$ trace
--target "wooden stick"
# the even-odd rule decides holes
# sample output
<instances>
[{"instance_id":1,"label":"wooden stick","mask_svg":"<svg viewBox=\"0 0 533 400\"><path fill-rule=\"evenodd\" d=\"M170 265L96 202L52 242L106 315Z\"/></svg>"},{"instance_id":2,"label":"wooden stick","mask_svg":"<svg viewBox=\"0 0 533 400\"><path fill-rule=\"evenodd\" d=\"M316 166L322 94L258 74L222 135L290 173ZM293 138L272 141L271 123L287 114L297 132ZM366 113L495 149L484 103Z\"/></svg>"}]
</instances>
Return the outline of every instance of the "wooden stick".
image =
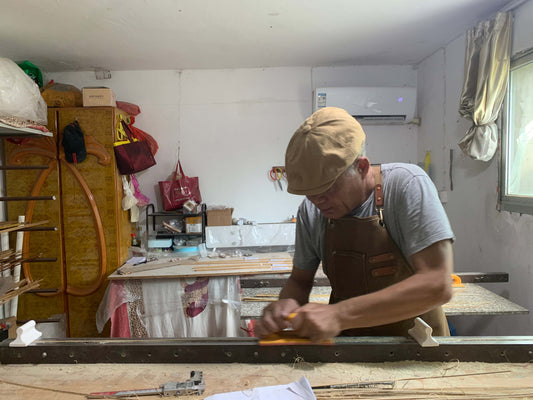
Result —
<instances>
[{"instance_id":1,"label":"wooden stick","mask_svg":"<svg viewBox=\"0 0 533 400\"><path fill-rule=\"evenodd\" d=\"M11 291L7 293L0 297L0 305L2 305L6 303L19 295L28 291L39 287L42 280L38 280L40 281L31 282L21 286L20 285L22 281L18 282L19 288Z\"/></svg>"},{"instance_id":2,"label":"wooden stick","mask_svg":"<svg viewBox=\"0 0 533 400\"><path fill-rule=\"evenodd\" d=\"M186 262L189 260L184 260L180 262L180 265L210 265L208 266L217 265L224 265L236 263L255 264L259 263L264 264L264 263L273 264L283 264L292 265L292 260L277 260L273 261L268 259L252 259L248 260L244 259L232 259L228 260L206 261Z\"/></svg>"},{"instance_id":3,"label":"wooden stick","mask_svg":"<svg viewBox=\"0 0 533 400\"><path fill-rule=\"evenodd\" d=\"M229 264L222 266L197 266L193 267L193 270L199 271L208 270L206 271L215 270L231 269L238 268L261 269L266 268L270 268L274 267L270 264L250 264L248 265L240 263L237 263L233 264Z\"/></svg>"},{"instance_id":4,"label":"wooden stick","mask_svg":"<svg viewBox=\"0 0 533 400\"><path fill-rule=\"evenodd\" d=\"M39 226L45 224L49 222L50 221L47 220L38 222L34 223L31 223L19 224L15 227L6 228L4 229L0 229L0 233L5 233L15 231L26 228L30 227Z\"/></svg>"}]
</instances>

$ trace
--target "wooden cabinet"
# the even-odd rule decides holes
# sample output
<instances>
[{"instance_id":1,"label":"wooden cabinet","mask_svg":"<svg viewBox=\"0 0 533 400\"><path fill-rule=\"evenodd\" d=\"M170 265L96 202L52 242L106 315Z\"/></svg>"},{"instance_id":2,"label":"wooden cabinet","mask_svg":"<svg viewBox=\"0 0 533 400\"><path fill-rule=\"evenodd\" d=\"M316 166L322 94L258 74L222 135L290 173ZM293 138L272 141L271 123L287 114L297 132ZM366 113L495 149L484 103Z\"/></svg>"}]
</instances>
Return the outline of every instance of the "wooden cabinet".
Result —
<instances>
[{"instance_id":1,"label":"wooden cabinet","mask_svg":"<svg viewBox=\"0 0 533 400\"><path fill-rule=\"evenodd\" d=\"M107 285L107 276L114 271L125 261L130 243L132 229L128 212L121 209L122 191L122 182L115 165L113 146L116 125L121 111L111 107L96 107L92 108L68 108L48 109L48 129L54 132L54 138L32 138L20 144L6 143L6 165L48 165L46 170L28 170L6 171L6 191L9 196L56 196L55 200L9 202L8 207L8 219L16 219L17 215L26 215L26 221L48 220L50 226L58 227L56 231L30 232L25 235L23 251L26 255L41 258L33 262L23 264L25 275L33 280L43 279L41 288L59 288L57 293L24 294L19 300L18 320L45 319L57 314L66 314L68 323L67 332L70 337L98 336L95 323L95 315ZM63 129L70 123L77 120L84 134L88 157L78 165L66 162L61 142Z\"/></svg>"}]
</instances>

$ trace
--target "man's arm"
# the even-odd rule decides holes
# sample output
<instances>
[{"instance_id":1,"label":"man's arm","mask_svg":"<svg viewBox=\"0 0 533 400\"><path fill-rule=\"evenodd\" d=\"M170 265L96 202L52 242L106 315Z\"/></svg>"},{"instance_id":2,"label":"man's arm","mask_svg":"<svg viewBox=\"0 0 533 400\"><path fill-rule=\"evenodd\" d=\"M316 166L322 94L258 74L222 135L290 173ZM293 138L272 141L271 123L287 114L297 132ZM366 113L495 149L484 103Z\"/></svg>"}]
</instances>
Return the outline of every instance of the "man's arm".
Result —
<instances>
[{"instance_id":1,"label":"man's arm","mask_svg":"<svg viewBox=\"0 0 533 400\"><path fill-rule=\"evenodd\" d=\"M308 337L315 341L325 340L336 336L344 329L377 326L414 317L432 309L449 301L452 295L451 276L453 269L453 252L450 240L444 240L435 243L427 248L413 255L411 261L415 271L414 275L400 282L378 291L349 299L332 305L308 304L296 310L298 314L290 323L300 336Z\"/></svg>"},{"instance_id":2,"label":"man's arm","mask_svg":"<svg viewBox=\"0 0 533 400\"><path fill-rule=\"evenodd\" d=\"M257 322L255 329L258 336L263 337L276 332L283 330L289 325L287 317L298 308L308 302L310 292L312 288L315 271L303 270L293 267L291 274L280 293L278 301L272 303L263 310L263 316L261 320Z\"/></svg>"},{"instance_id":3,"label":"man's arm","mask_svg":"<svg viewBox=\"0 0 533 400\"><path fill-rule=\"evenodd\" d=\"M316 271L304 270L293 267L291 274L282 290L281 291L279 297L281 299L286 299L291 298L296 300L301 306L309 302L309 295L312 289L314 277Z\"/></svg>"}]
</instances>

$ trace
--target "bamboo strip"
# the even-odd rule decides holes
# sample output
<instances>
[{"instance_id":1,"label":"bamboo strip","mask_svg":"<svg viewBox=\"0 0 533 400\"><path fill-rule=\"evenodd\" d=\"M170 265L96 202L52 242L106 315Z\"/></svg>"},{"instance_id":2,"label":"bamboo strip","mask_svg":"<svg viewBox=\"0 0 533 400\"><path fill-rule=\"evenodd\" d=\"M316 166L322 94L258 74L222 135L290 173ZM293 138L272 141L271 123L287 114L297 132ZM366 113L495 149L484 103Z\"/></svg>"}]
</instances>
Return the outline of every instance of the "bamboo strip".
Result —
<instances>
[{"instance_id":1,"label":"bamboo strip","mask_svg":"<svg viewBox=\"0 0 533 400\"><path fill-rule=\"evenodd\" d=\"M116 270L118 275L127 275L138 272L142 272L170 267L178 267L182 266L193 267L195 272L223 271L225 267L230 267L236 264L242 265L250 267L258 264L265 265L274 272L277 270L272 268L277 267L286 267L288 271L292 266L292 258L288 257L274 258L262 258L256 257L248 259L234 259L210 261L196 261L175 259L169 262L152 262L135 265L128 264L126 263ZM280 259L284 261L284 264L280 263ZM196 270L198 267L201 269Z\"/></svg>"},{"instance_id":2,"label":"bamboo strip","mask_svg":"<svg viewBox=\"0 0 533 400\"><path fill-rule=\"evenodd\" d=\"M276 297L272 297L268 298L264 297L259 298L255 297L245 297L241 300L243 301L247 301L266 302L273 302L278 300L278 298Z\"/></svg>"},{"instance_id":3,"label":"bamboo strip","mask_svg":"<svg viewBox=\"0 0 533 400\"><path fill-rule=\"evenodd\" d=\"M266 302L273 302L278 300L280 298L276 297L244 297L243 300L244 301ZM314 303L318 303L325 304L329 303L329 299L326 299L322 300L314 301Z\"/></svg>"},{"instance_id":4,"label":"bamboo strip","mask_svg":"<svg viewBox=\"0 0 533 400\"><path fill-rule=\"evenodd\" d=\"M204 268L193 268L193 271L198 272L221 272L228 271L243 270L262 271L266 271L264 270L270 271L270 270L274 271L274 269L270 266L257 267L243 266L232 266L230 267L226 267ZM287 270L288 272L288 268L287 266Z\"/></svg>"},{"instance_id":5,"label":"bamboo strip","mask_svg":"<svg viewBox=\"0 0 533 400\"><path fill-rule=\"evenodd\" d=\"M228 264L224 266L197 266L193 267L193 270L198 271L204 271L219 270L239 268L254 269L274 268L272 264L248 264L236 263L234 264ZM289 266L280 266L285 267L289 268Z\"/></svg>"},{"instance_id":6,"label":"bamboo strip","mask_svg":"<svg viewBox=\"0 0 533 400\"><path fill-rule=\"evenodd\" d=\"M27 284L25 280L21 280L18 284L18 289L15 289L7 293L0 297L0 305L2 305L21 294L33 289L35 289L39 287L42 280L37 281L28 283ZM21 285L22 282L26 283L25 284Z\"/></svg>"},{"instance_id":7,"label":"bamboo strip","mask_svg":"<svg viewBox=\"0 0 533 400\"><path fill-rule=\"evenodd\" d=\"M13 227L0 229L0 233L5 233L15 231L26 228L31 227L39 226L50 222L47 220L44 221L37 222L35 223L31 223L17 224L17 226Z\"/></svg>"},{"instance_id":8,"label":"bamboo strip","mask_svg":"<svg viewBox=\"0 0 533 400\"><path fill-rule=\"evenodd\" d=\"M257 293L259 294L255 294L254 297L272 297L273 295L274 294L261 293ZM329 298L331 296L327 294L311 294L310 297L315 297L313 298L320 297L325 298L325 297Z\"/></svg>"},{"instance_id":9,"label":"bamboo strip","mask_svg":"<svg viewBox=\"0 0 533 400\"><path fill-rule=\"evenodd\" d=\"M426 400L429 398L444 398L448 400L463 399L473 400L518 399L532 398L533 392L533 388L523 388L519 389L511 388L486 388L487 393L482 389L459 389L455 391L451 390L435 389L420 389L416 390L394 389L388 389L379 391L371 389L330 390L326 391L321 390L315 391L316 400L337 399L344 399L349 400L353 399L396 400L419 400Z\"/></svg>"},{"instance_id":10,"label":"bamboo strip","mask_svg":"<svg viewBox=\"0 0 533 400\"><path fill-rule=\"evenodd\" d=\"M199 266L222 266L235 264L256 265L258 264L263 265L267 264L270 265L283 265L292 266L292 262L272 262L267 260L263 261L253 260L255 261L251 262L240 260L229 260L226 262L202 262L190 263L182 262L178 265Z\"/></svg>"}]
</instances>

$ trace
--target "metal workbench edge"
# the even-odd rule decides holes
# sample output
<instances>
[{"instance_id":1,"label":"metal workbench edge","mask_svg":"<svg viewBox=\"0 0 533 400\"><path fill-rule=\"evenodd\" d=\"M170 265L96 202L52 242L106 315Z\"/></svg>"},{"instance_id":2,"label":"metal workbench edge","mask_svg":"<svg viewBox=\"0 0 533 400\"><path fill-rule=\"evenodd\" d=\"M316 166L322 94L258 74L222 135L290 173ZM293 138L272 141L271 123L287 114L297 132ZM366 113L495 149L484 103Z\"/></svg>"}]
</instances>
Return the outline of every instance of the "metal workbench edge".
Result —
<instances>
[{"instance_id":1,"label":"metal workbench edge","mask_svg":"<svg viewBox=\"0 0 533 400\"><path fill-rule=\"evenodd\" d=\"M290 363L301 361L316 363L370 363L412 360L416 361L447 362L451 361L501 363L499 362L522 363L533 361L533 336L507 336L505 337L436 337L439 347L421 347L413 339L401 337L337 337L332 345L291 345L261 346L256 338L205 338L169 339L43 339L27 347L10 347L11 338L0 343L0 364L55 364L128 363Z\"/></svg>"}]
</instances>

